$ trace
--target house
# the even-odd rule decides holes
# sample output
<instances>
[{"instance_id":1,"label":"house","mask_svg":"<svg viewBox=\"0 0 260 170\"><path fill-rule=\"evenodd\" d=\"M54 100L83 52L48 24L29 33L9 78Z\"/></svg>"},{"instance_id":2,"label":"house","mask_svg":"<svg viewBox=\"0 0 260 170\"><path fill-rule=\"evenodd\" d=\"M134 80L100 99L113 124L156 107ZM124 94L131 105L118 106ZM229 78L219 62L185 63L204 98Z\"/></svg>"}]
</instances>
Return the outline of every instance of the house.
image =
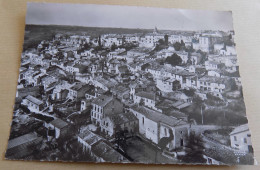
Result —
<instances>
[{"instance_id":1,"label":"house","mask_svg":"<svg viewBox=\"0 0 260 170\"><path fill-rule=\"evenodd\" d=\"M218 70L208 70L208 76L218 77L222 77L223 74L222 71Z\"/></svg>"},{"instance_id":2,"label":"house","mask_svg":"<svg viewBox=\"0 0 260 170\"><path fill-rule=\"evenodd\" d=\"M66 122L58 118L56 119L55 119L48 124L46 124L46 128L48 128L55 131L55 138L57 139L64 136L68 133L69 128L69 124Z\"/></svg>"},{"instance_id":3,"label":"house","mask_svg":"<svg viewBox=\"0 0 260 170\"><path fill-rule=\"evenodd\" d=\"M168 140L167 148L170 150L177 148L181 148L185 146L187 143L187 137L189 134L189 124L185 121L169 116L163 114L157 111L152 110L143 106L135 106L130 109L130 111L132 111L139 121L139 134L152 142L156 144L158 144L160 140L161 139L165 137L171 137L169 141Z\"/></svg>"},{"instance_id":4,"label":"house","mask_svg":"<svg viewBox=\"0 0 260 170\"><path fill-rule=\"evenodd\" d=\"M192 64L192 65L196 65L200 63L202 59L202 57L200 53L191 53L190 59Z\"/></svg>"},{"instance_id":5,"label":"house","mask_svg":"<svg viewBox=\"0 0 260 170\"><path fill-rule=\"evenodd\" d=\"M28 95L36 97L40 94L40 86L33 86L35 87L18 88L17 86L16 97L20 97L23 98L27 96Z\"/></svg>"},{"instance_id":6,"label":"house","mask_svg":"<svg viewBox=\"0 0 260 170\"><path fill-rule=\"evenodd\" d=\"M124 41L123 37L120 35L109 35L105 37L104 42L104 46L109 47L113 45L114 45L118 46L123 45Z\"/></svg>"},{"instance_id":7,"label":"house","mask_svg":"<svg viewBox=\"0 0 260 170\"><path fill-rule=\"evenodd\" d=\"M103 140L101 140L97 142L92 146L91 152L91 156L95 159L95 162L103 162L122 163L129 163L130 161L121 154L115 150L112 146L105 141Z\"/></svg>"},{"instance_id":8,"label":"house","mask_svg":"<svg viewBox=\"0 0 260 170\"><path fill-rule=\"evenodd\" d=\"M6 158L11 159L22 159L26 157L32 155L35 150L29 148L34 148L42 143L43 138L38 136L36 133L32 132L15 138L8 141L8 143L7 150L5 154Z\"/></svg>"},{"instance_id":9,"label":"house","mask_svg":"<svg viewBox=\"0 0 260 170\"><path fill-rule=\"evenodd\" d=\"M43 110L44 105L43 101L40 100L30 95L27 96L27 97L23 99L22 104L28 107L28 109L32 110L30 111L41 112L39 111Z\"/></svg>"},{"instance_id":10,"label":"house","mask_svg":"<svg viewBox=\"0 0 260 170\"><path fill-rule=\"evenodd\" d=\"M88 99L92 99L97 97L96 90L96 89L93 85L89 85L90 88L85 92L85 98Z\"/></svg>"},{"instance_id":11,"label":"house","mask_svg":"<svg viewBox=\"0 0 260 170\"><path fill-rule=\"evenodd\" d=\"M224 91L226 87L225 83L225 79L218 77L204 76L199 79L198 78L197 85L197 89L199 89L203 91L207 91L214 92L218 97L219 93L223 93L223 91Z\"/></svg>"},{"instance_id":12,"label":"house","mask_svg":"<svg viewBox=\"0 0 260 170\"><path fill-rule=\"evenodd\" d=\"M143 91L136 93L133 97L134 103L141 104L141 105L143 104L148 107L151 108L156 109L155 106L156 101L156 97L155 93L148 92Z\"/></svg>"},{"instance_id":13,"label":"house","mask_svg":"<svg viewBox=\"0 0 260 170\"><path fill-rule=\"evenodd\" d=\"M248 124L243 124L245 125L241 125L233 129L233 130L230 134L231 147L240 150L238 151L242 151L246 152L253 153L253 149L251 141L251 134L249 130Z\"/></svg>"},{"instance_id":14,"label":"house","mask_svg":"<svg viewBox=\"0 0 260 170\"><path fill-rule=\"evenodd\" d=\"M218 54L220 54L220 52L223 48L224 49L225 46L224 43L219 43L221 44L214 44L214 52Z\"/></svg>"},{"instance_id":15,"label":"house","mask_svg":"<svg viewBox=\"0 0 260 170\"><path fill-rule=\"evenodd\" d=\"M94 99L92 102L91 119L92 122L99 126L100 126L101 122L101 121L106 115L111 114L122 113L123 111L123 104L119 101L111 96L110 96L103 95L99 97Z\"/></svg>"},{"instance_id":16,"label":"house","mask_svg":"<svg viewBox=\"0 0 260 170\"><path fill-rule=\"evenodd\" d=\"M205 61L205 66L206 70L214 70L219 69L220 63L213 61Z\"/></svg>"},{"instance_id":17,"label":"house","mask_svg":"<svg viewBox=\"0 0 260 170\"><path fill-rule=\"evenodd\" d=\"M204 51L202 52L206 52L208 53L213 51L214 49L214 44L218 42L220 40L222 39L220 38L223 38L218 35L201 35L199 38L198 49L194 48L195 46L198 47L195 44L193 47L194 49Z\"/></svg>"},{"instance_id":18,"label":"house","mask_svg":"<svg viewBox=\"0 0 260 170\"><path fill-rule=\"evenodd\" d=\"M127 113L111 114L107 115L102 119L101 124L101 132L102 132L108 136L112 137L113 136L117 133L115 132L124 131L125 131L129 133L135 133L138 127L138 121L136 117L130 112Z\"/></svg>"},{"instance_id":19,"label":"house","mask_svg":"<svg viewBox=\"0 0 260 170\"><path fill-rule=\"evenodd\" d=\"M173 92L173 90L176 90L181 88L180 82L178 80L171 78L167 77L165 78L157 79L157 81L156 81L158 89L159 89L163 92Z\"/></svg>"},{"instance_id":20,"label":"house","mask_svg":"<svg viewBox=\"0 0 260 170\"><path fill-rule=\"evenodd\" d=\"M92 87L90 85L82 83L77 83L69 89L68 98L73 99L83 98L85 97L85 93Z\"/></svg>"},{"instance_id":21,"label":"house","mask_svg":"<svg viewBox=\"0 0 260 170\"><path fill-rule=\"evenodd\" d=\"M129 88L125 87L121 85L117 86L115 86L115 87L111 89L111 91L114 96L122 101L128 100L129 98Z\"/></svg>"},{"instance_id":22,"label":"house","mask_svg":"<svg viewBox=\"0 0 260 170\"><path fill-rule=\"evenodd\" d=\"M107 91L117 85L118 83L115 79L111 78L108 80L103 77L99 76L101 77L95 77L93 80L93 85L98 88L100 88L106 91Z\"/></svg>"},{"instance_id":23,"label":"house","mask_svg":"<svg viewBox=\"0 0 260 170\"><path fill-rule=\"evenodd\" d=\"M81 74L89 72L88 71L88 66L80 64L76 64L72 67L74 67L74 72L79 73Z\"/></svg>"},{"instance_id":24,"label":"house","mask_svg":"<svg viewBox=\"0 0 260 170\"><path fill-rule=\"evenodd\" d=\"M226 56L233 55L237 55L236 51L235 46L226 46L226 47L221 49L220 51L220 55L228 55Z\"/></svg>"},{"instance_id":25,"label":"house","mask_svg":"<svg viewBox=\"0 0 260 170\"><path fill-rule=\"evenodd\" d=\"M77 137L78 141L82 146L83 148L83 152L91 152L92 146L96 143L103 139L103 138L96 134L86 129L87 130L85 130L81 132L80 133Z\"/></svg>"}]
</instances>

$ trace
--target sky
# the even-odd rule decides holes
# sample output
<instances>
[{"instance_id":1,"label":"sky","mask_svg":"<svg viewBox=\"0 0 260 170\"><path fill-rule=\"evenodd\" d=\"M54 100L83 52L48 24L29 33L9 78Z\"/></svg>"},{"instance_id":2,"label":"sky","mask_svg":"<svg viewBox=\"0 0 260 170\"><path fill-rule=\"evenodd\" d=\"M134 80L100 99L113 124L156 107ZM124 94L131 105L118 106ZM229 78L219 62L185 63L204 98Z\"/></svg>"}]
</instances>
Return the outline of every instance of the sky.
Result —
<instances>
[{"instance_id":1,"label":"sky","mask_svg":"<svg viewBox=\"0 0 260 170\"><path fill-rule=\"evenodd\" d=\"M212 11L194 10L190 10L167 8L142 7L130 6L108 5L80 4L66 4L44 3L28 3L27 5L26 24L43 25L71 25L76 26L99 27L133 28L148 29L152 29L156 26L160 30L189 30L193 31L202 30L220 30L224 31L233 30L232 13L229 11Z\"/></svg>"}]
</instances>

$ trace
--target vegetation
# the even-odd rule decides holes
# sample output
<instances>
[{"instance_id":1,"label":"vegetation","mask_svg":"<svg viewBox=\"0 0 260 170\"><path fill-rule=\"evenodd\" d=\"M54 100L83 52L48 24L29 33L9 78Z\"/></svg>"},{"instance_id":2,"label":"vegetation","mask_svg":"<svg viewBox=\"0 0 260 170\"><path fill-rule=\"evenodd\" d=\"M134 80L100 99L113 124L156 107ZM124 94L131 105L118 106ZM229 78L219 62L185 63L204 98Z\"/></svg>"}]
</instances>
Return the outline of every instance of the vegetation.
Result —
<instances>
[{"instance_id":1,"label":"vegetation","mask_svg":"<svg viewBox=\"0 0 260 170\"><path fill-rule=\"evenodd\" d=\"M165 62L172 65L172 66L181 65L182 61L181 57L175 53L173 55L166 58Z\"/></svg>"}]
</instances>

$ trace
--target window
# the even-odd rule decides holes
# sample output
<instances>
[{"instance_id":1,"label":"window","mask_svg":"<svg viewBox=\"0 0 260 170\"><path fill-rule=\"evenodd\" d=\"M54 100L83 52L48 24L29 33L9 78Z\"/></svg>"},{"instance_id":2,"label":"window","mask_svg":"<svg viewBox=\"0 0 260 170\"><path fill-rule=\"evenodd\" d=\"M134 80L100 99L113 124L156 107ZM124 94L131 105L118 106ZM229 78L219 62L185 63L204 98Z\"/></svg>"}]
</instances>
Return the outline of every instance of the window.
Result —
<instances>
[{"instance_id":1,"label":"window","mask_svg":"<svg viewBox=\"0 0 260 170\"><path fill-rule=\"evenodd\" d=\"M237 137L235 135L234 137L234 141L237 141Z\"/></svg>"},{"instance_id":2,"label":"window","mask_svg":"<svg viewBox=\"0 0 260 170\"><path fill-rule=\"evenodd\" d=\"M247 141L247 138L244 138L244 142L246 145Z\"/></svg>"},{"instance_id":3,"label":"window","mask_svg":"<svg viewBox=\"0 0 260 170\"><path fill-rule=\"evenodd\" d=\"M247 137L251 137L251 134L247 134Z\"/></svg>"},{"instance_id":4,"label":"window","mask_svg":"<svg viewBox=\"0 0 260 170\"><path fill-rule=\"evenodd\" d=\"M142 123L144 124L144 116L142 119Z\"/></svg>"},{"instance_id":5,"label":"window","mask_svg":"<svg viewBox=\"0 0 260 170\"><path fill-rule=\"evenodd\" d=\"M167 136L167 129L165 127L164 130L165 136Z\"/></svg>"},{"instance_id":6,"label":"window","mask_svg":"<svg viewBox=\"0 0 260 170\"><path fill-rule=\"evenodd\" d=\"M182 138L180 140L180 146L183 146L184 144L184 142Z\"/></svg>"}]
</instances>

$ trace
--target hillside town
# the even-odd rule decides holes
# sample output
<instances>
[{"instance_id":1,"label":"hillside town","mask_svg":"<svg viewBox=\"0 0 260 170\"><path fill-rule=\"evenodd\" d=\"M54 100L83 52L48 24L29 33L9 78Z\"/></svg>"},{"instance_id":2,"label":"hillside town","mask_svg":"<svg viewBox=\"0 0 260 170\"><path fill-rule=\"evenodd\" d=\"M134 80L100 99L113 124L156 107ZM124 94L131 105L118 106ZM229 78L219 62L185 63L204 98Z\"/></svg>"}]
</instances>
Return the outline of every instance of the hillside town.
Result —
<instances>
[{"instance_id":1,"label":"hillside town","mask_svg":"<svg viewBox=\"0 0 260 170\"><path fill-rule=\"evenodd\" d=\"M150 33L115 34L109 33L96 36L91 34L57 33L50 39L43 39L35 47L26 49L22 54L11 132L6 154L6 159L44 160L51 161L70 161L132 163L207 164L221 165L230 164L254 164L253 150L246 115L234 41L234 32L212 31L184 31L166 32L155 27Z\"/></svg>"}]
</instances>

